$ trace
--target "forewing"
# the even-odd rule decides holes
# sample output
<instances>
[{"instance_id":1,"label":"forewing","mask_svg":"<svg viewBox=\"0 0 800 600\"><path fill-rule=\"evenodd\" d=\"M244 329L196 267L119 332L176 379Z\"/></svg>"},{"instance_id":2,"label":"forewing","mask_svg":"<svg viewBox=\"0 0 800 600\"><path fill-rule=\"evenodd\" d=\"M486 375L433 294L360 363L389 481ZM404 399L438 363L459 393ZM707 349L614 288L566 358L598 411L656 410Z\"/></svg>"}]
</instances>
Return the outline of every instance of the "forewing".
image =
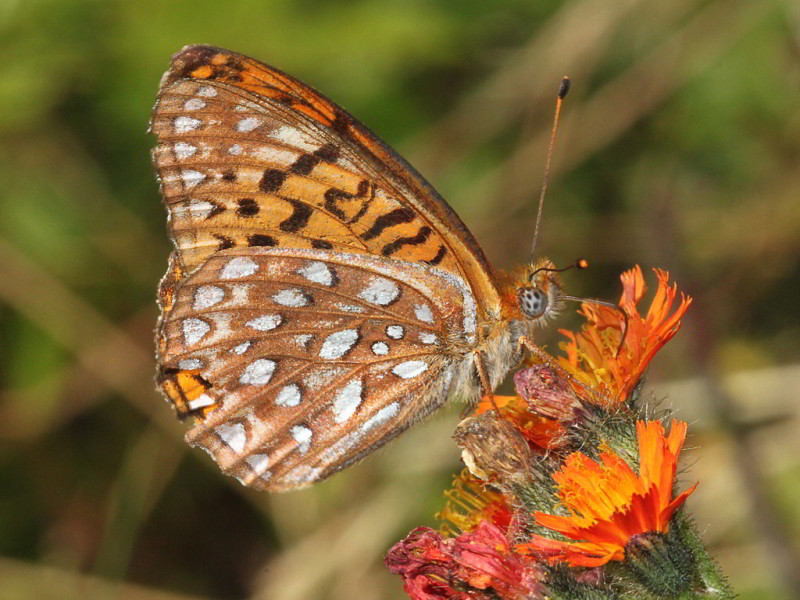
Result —
<instances>
[{"instance_id":1,"label":"forewing","mask_svg":"<svg viewBox=\"0 0 800 600\"><path fill-rule=\"evenodd\" d=\"M189 46L173 56L170 69L164 75L150 126L160 139L153 156L170 216L170 231L178 251L177 262L182 274L192 273L215 252L233 247L282 247L330 249L426 263L462 278L477 294L480 312L496 313L501 305L488 264L476 241L452 209L413 168L341 108L307 86L272 67L229 51L205 46Z\"/></svg>"},{"instance_id":2,"label":"forewing","mask_svg":"<svg viewBox=\"0 0 800 600\"><path fill-rule=\"evenodd\" d=\"M217 253L189 277L165 278L161 292L162 301L171 303L158 328L160 385L181 416L196 416L196 425L186 434L190 444L206 448L225 472L254 487L276 491L302 487L342 469L384 443L445 402L450 382L475 340L476 310L471 292L460 278L426 265L323 250L233 248Z\"/></svg>"}]
</instances>

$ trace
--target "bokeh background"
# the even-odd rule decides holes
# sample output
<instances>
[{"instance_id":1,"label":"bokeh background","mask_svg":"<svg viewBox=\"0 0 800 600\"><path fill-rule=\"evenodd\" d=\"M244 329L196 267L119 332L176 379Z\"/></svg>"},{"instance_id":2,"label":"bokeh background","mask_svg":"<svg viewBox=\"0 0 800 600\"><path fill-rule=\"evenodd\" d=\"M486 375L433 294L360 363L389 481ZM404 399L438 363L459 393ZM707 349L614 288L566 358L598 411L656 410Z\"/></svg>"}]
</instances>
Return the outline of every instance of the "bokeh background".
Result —
<instances>
[{"instance_id":1,"label":"bokeh background","mask_svg":"<svg viewBox=\"0 0 800 600\"><path fill-rule=\"evenodd\" d=\"M148 116L170 55L187 43L212 43L260 58L323 90L400 151L449 199L496 265L509 267L527 258L554 101L561 75L572 75L574 85L564 110L539 248L561 265L586 256L594 268L565 278L572 294L617 299L620 272L634 264L665 268L695 300L681 332L658 356L650 372L650 392L691 424L684 483L701 482L687 505L742 599L800 598L800 310L800 5L794 0L461 0L457 2L405 0L180 0L3 0L0 11L0 599L403 599L400 580L384 572L384 552L416 525L432 525L459 457L450 435L464 406L454 405L354 468L306 491L282 495L258 494L221 475L207 455L184 446L181 426L154 388L153 330L156 318L155 291L169 252L163 209L149 160ZM540 339L556 351L559 336L554 328ZM571 309L557 325L576 328L579 322Z\"/></svg>"}]
</instances>

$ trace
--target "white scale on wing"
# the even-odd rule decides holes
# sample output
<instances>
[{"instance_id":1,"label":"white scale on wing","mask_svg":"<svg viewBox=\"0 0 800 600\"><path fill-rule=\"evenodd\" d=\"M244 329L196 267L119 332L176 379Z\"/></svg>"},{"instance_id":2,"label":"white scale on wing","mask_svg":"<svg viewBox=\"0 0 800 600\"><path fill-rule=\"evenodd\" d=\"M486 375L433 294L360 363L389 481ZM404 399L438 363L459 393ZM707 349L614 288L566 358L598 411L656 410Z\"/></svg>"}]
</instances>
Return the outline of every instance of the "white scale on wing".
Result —
<instances>
[{"instance_id":1,"label":"white scale on wing","mask_svg":"<svg viewBox=\"0 0 800 600\"><path fill-rule=\"evenodd\" d=\"M206 179L206 175L202 173L195 170L188 169L181 171L181 179L188 190L196 186Z\"/></svg>"},{"instance_id":2,"label":"white scale on wing","mask_svg":"<svg viewBox=\"0 0 800 600\"><path fill-rule=\"evenodd\" d=\"M196 95L200 97L209 98L213 98L217 96L217 90L210 86L202 86L197 90Z\"/></svg>"},{"instance_id":3,"label":"white scale on wing","mask_svg":"<svg viewBox=\"0 0 800 600\"><path fill-rule=\"evenodd\" d=\"M308 264L308 265L298 270L297 273L301 275L308 280L308 281L326 286L332 286L334 282L334 274L331 268L322 262L315 261Z\"/></svg>"},{"instance_id":4,"label":"white scale on wing","mask_svg":"<svg viewBox=\"0 0 800 600\"><path fill-rule=\"evenodd\" d=\"M198 98L190 98L184 102L183 108L188 111L199 110L206 107L206 102Z\"/></svg>"},{"instance_id":5,"label":"white scale on wing","mask_svg":"<svg viewBox=\"0 0 800 600\"><path fill-rule=\"evenodd\" d=\"M269 466L269 457L265 454L254 454L247 457L245 461L255 473L264 479L268 479L271 474L266 470Z\"/></svg>"},{"instance_id":6,"label":"white scale on wing","mask_svg":"<svg viewBox=\"0 0 800 600\"><path fill-rule=\"evenodd\" d=\"M346 354L355 344L359 337L358 331L354 329L349 329L330 334L325 340L319 352L321 358L330 360L340 358Z\"/></svg>"},{"instance_id":7,"label":"white scale on wing","mask_svg":"<svg viewBox=\"0 0 800 600\"><path fill-rule=\"evenodd\" d=\"M430 306L423 304L419 304L414 307L416 317L420 320L427 323L432 324L434 323L434 317Z\"/></svg>"},{"instance_id":8,"label":"white scale on wing","mask_svg":"<svg viewBox=\"0 0 800 600\"><path fill-rule=\"evenodd\" d=\"M359 292L358 297L368 302L381 306L385 306L390 304L399 296L400 290L396 283L390 280L380 277L372 277L366 288Z\"/></svg>"},{"instance_id":9,"label":"white scale on wing","mask_svg":"<svg viewBox=\"0 0 800 600\"><path fill-rule=\"evenodd\" d=\"M279 406L293 407L299 405L302 399L301 391L298 385L294 384L289 384L291 385L284 386L279 392L276 398L275 403Z\"/></svg>"},{"instance_id":10,"label":"white scale on wing","mask_svg":"<svg viewBox=\"0 0 800 600\"><path fill-rule=\"evenodd\" d=\"M417 377L428 369L428 365L425 361L419 360L411 360L413 361L408 361L397 364L391 371L400 378L407 379Z\"/></svg>"},{"instance_id":11,"label":"white scale on wing","mask_svg":"<svg viewBox=\"0 0 800 600\"><path fill-rule=\"evenodd\" d=\"M185 359L180 361L178 367L182 370L195 370L203 368L203 363L200 359L192 358L190 359Z\"/></svg>"},{"instance_id":12,"label":"white scale on wing","mask_svg":"<svg viewBox=\"0 0 800 600\"><path fill-rule=\"evenodd\" d=\"M184 338L186 345L193 345L202 339L211 329L210 325L201 319L193 318L188 318L183 321L182 325Z\"/></svg>"},{"instance_id":13,"label":"white scale on wing","mask_svg":"<svg viewBox=\"0 0 800 600\"><path fill-rule=\"evenodd\" d=\"M179 142L174 144L173 150L178 160L184 160L191 157L195 154L197 150L196 146L189 144L185 142Z\"/></svg>"},{"instance_id":14,"label":"white scale on wing","mask_svg":"<svg viewBox=\"0 0 800 600\"><path fill-rule=\"evenodd\" d=\"M297 308L308 306L310 304L311 300L301 289L286 289L278 292L272 296L272 300L278 304L286 307Z\"/></svg>"},{"instance_id":15,"label":"white scale on wing","mask_svg":"<svg viewBox=\"0 0 800 600\"><path fill-rule=\"evenodd\" d=\"M235 127L237 131L242 132L248 132L252 131L260 126L264 122L260 119L255 117L247 117L242 119L237 122Z\"/></svg>"},{"instance_id":16,"label":"white scale on wing","mask_svg":"<svg viewBox=\"0 0 800 600\"><path fill-rule=\"evenodd\" d=\"M239 383L246 385L266 385L271 379L276 367L276 362L268 359L258 359L246 366L244 373L240 376Z\"/></svg>"},{"instance_id":17,"label":"white scale on wing","mask_svg":"<svg viewBox=\"0 0 800 600\"><path fill-rule=\"evenodd\" d=\"M265 332L273 330L281 324L283 320L280 314L269 314L257 317L245 323L246 326L259 331Z\"/></svg>"},{"instance_id":18,"label":"white scale on wing","mask_svg":"<svg viewBox=\"0 0 800 600\"><path fill-rule=\"evenodd\" d=\"M362 379L358 378L350 381L343 386L335 395L333 409L335 423L344 423L353 415L363 400L362 394L363 388L363 384Z\"/></svg>"},{"instance_id":19,"label":"white scale on wing","mask_svg":"<svg viewBox=\"0 0 800 600\"><path fill-rule=\"evenodd\" d=\"M247 257L235 257L226 263L220 272L220 279L236 279L252 275L258 271L259 265L254 261Z\"/></svg>"},{"instance_id":20,"label":"white scale on wing","mask_svg":"<svg viewBox=\"0 0 800 600\"><path fill-rule=\"evenodd\" d=\"M247 341L238 345L231 350L234 354L240 355L245 353L251 345L251 341Z\"/></svg>"},{"instance_id":21,"label":"white scale on wing","mask_svg":"<svg viewBox=\"0 0 800 600\"><path fill-rule=\"evenodd\" d=\"M219 303L224 299L225 293L223 289L219 287L211 285L204 285L199 287L198 287L195 293L193 307L194 310L202 310L213 306Z\"/></svg>"},{"instance_id":22,"label":"white scale on wing","mask_svg":"<svg viewBox=\"0 0 800 600\"><path fill-rule=\"evenodd\" d=\"M222 441L237 453L241 453L245 447L247 439L244 426L240 423L224 423L216 427L215 431Z\"/></svg>"},{"instance_id":23,"label":"white scale on wing","mask_svg":"<svg viewBox=\"0 0 800 600\"><path fill-rule=\"evenodd\" d=\"M178 116L173 122L175 133L180 134L186 133L195 129L200 125L201 121L195 118L184 116Z\"/></svg>"},{"instance_id":24,"label":"white scale on wing","mask_svg":"<svg viewBox=\"0 0 800 600\"><path fill-rule=\"evenodd\" d=\"M402 339L404 336L405 331L403 326L399 325L391 325L386 328L386 333L388 337L395 340Z\"/></svg>"},{"instance_id":25,"label":"white scale on wing","mask_svg":"<svg viewBox=\"0 0 800 600\"><path fill-rule=\"evenodd\" d=\"M291 432L292 437L299 445L297 449L301 454L305 454L310 447L312 438L312 433L311 429L303 425L299 425L292 427Z\"/></svg>"}]
</instances>

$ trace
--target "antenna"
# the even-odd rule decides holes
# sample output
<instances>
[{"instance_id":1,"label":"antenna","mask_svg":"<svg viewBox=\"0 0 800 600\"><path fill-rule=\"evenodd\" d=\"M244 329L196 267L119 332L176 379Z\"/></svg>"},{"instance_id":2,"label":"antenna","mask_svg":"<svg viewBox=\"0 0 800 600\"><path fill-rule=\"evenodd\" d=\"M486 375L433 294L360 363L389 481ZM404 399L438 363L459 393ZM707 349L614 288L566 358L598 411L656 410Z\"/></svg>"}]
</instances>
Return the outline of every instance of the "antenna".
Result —
<instances>
[{"instance_id":1,"label":"antenna","mask_svg":"<svg viewBox=\"0 0 800 600\"><path fill-rule=\"evenodd\" d=\"M606 301L593 298L585 298L562 294L560 299L584 303L590 303L608 307L618 312L623 317L624 325L622 329L622 335L617 348L615 358L618 358L623 347L628 332L629 318L626 312L619 305ZM558 268L542 267L535 270L530 276L531 281L537 273L544 271L551 272L562 272L574 269L583 270L589 267L588 261L583 258L579 258L572 264L562 268Z\"/></svg>"},{"instance_id":2,"label":"antenna","mask_svg":"<svg viewBox=\"0 0 800 600\"><path fill-rule=\"evenodd\" d=\"M583 258L579 258L572 264L566 267L560 268L542 267L538 268L530 274L529 279L532 280L536 274L543 271L561 273L570 270L574 268L580 270L587 269L589 265L587 260Z\"/></svg>"},{"instance_id":3,"label":"antenna","mask_svg":"<svg viewBox=\"0 0 800 600\"><path fill-rule=\"evenodd\" d=\"M556 107L545 166L542 188L540 194L538 210L533 239L531 247L531 255L534 253L538 236L539 226L542 218L544 197L548 186L551 161L560 114L563 101L569 91L571 85L571 81L569 77L565 76L562 80L560 86L556 103Z\"/></svg>"}]
</instances>

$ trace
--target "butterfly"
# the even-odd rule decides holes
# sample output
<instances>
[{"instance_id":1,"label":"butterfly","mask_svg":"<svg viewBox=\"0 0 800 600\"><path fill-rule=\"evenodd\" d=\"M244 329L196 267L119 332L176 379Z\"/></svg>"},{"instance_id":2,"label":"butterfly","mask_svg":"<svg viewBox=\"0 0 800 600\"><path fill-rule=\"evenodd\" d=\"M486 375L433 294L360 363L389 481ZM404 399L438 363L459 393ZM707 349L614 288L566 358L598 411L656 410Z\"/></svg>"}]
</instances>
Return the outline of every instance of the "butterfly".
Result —
<instances>
[{"instance_id":1,"label":"butterfly","mask_svg":"<svg viewBox=\"0 0 800 600\"><path fill-rule=\"evenodd\" d=\"M278 492L304 487L356 462L444 404L449 396L473 401L491 392L521 359L537 325L552 317L562 304L562 282L548 260L533 262L512 274L494 271L471 233L447 203L415 169L343 109L299 81L266 64L225 49L194 44L176 53L161 81L150 129L159 139L152 156L168 214L168 230L175 247L159 289L160 316L156 336L159 388L181 418L194 417L185 440L208 451L224 472L255 488Z\"/></svg>"}]
</instances>

